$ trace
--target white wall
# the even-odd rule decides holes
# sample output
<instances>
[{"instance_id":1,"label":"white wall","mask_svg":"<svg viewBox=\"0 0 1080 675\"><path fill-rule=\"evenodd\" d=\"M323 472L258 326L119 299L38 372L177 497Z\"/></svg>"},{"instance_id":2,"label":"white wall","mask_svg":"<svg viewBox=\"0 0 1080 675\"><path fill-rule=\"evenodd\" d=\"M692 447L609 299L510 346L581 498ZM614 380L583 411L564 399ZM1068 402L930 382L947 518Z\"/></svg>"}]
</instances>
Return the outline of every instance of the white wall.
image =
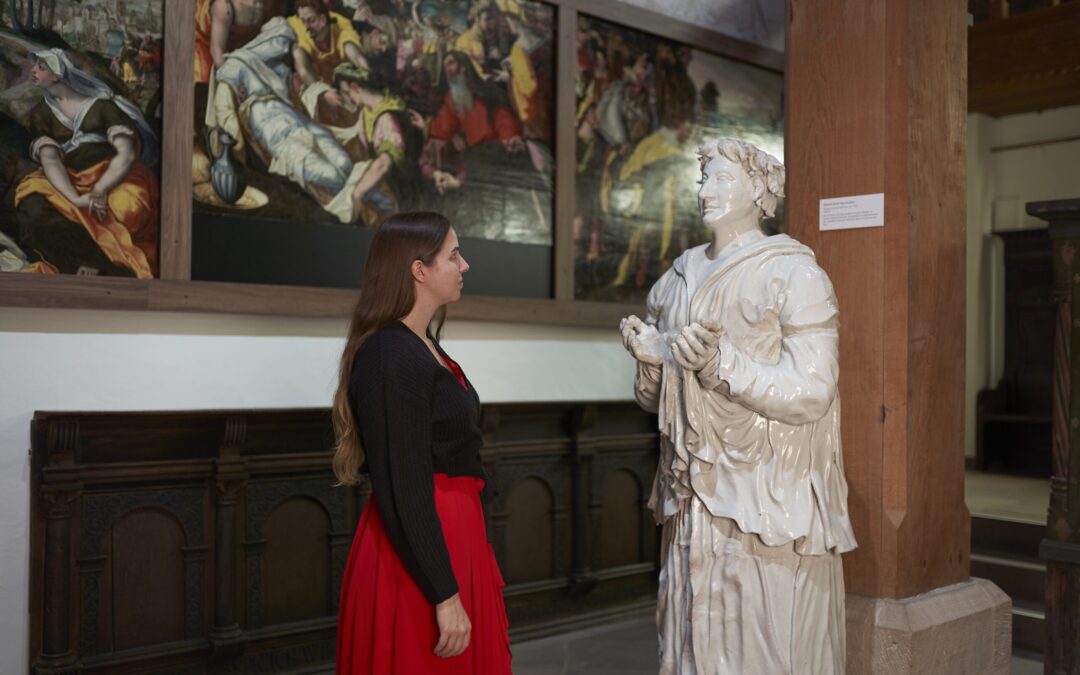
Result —
<instances>
[{"instance_id":1,"label":"white wall","mask_svg":"<svg viewBox=\"0 0 1080 675\"><path fill-rule=\"evenodd\" d=\"M1025 203L1034 201L1080 197L1080 184L1076 167L1080 165L1080 140L1064 140L1080 137L1080 105L1037 113L1009 116L996 119L980 114L968 116L967 237L967 271L966 456L975 456L975 399L979 390L996 386L1002 375L1004 356L1004 269L1002 244L991 232L1045 227L1045 221L1025 215Z\"/></svg>"},{"instance_id":2,"label":"white wall","mask_svg":"<svg viewBox=\"0 0 1080 675\"><path fill-rule=\"evenodd\" d=\"M29 424L34 410L73 411L168 410L328 406L338 357L343 344L346 321L212 315L0 308L0 675L24 673L28 662L29 496ZM615 330L449 322L444 338L448 350L462 365L486 402L581 400L626 400L632 398L632 372ZM776 49L783 49L783 0L717 0L706 4L692 0L626 0L630 3Z\"/></svg>"}]
</instances>

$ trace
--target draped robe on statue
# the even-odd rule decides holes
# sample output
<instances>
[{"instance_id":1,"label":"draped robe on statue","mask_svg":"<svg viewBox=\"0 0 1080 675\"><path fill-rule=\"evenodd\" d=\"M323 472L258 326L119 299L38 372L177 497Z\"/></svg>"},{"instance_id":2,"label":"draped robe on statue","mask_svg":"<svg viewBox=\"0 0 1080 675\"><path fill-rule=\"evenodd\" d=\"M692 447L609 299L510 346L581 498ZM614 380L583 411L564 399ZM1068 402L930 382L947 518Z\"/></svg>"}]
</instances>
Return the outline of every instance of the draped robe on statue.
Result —
<instances>
[{"instance_id":1,"label":"draped robe on statue","mask_svg":"<svg viewBox=\"0 0 1080 675\"><path fill-rule=\"evenodd\" d=\"M698 374L688 373L669 357L660 366L638 363L636 395L642 406L659 414L661 453L649 504L663 530L657 623L661 642L661 673L712 675L750 673L843 673L845 656L844 593L840 554L856 546L847 511L847 487L843 474L838 399L838 311L831 284L809 249L785 235L757 236L714 262L703 255L707 245L685 251L649 292L647 321L663 334L677 334L692 322L716 321L721 327L719 362Z\"/></svg>"}]
</instances>

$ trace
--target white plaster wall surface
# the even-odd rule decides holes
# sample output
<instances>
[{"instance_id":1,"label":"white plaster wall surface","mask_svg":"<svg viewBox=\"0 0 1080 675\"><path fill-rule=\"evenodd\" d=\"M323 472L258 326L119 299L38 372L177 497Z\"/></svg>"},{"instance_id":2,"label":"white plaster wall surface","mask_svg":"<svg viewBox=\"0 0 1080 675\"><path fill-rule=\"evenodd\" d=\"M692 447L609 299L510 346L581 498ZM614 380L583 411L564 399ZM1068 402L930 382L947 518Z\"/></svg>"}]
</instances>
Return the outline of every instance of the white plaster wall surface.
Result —
<instances>
[{"instance_id":1,"label":"white plaster wall surface","mask_svg":"<svg viewBox=\"0 0 1080 675\"><path fill-rule=\"evenodd\" d=\"M268 317L0 308L0 489L0 675L24 673L28 662L29 501L29 426L34 411L108 411L328 407L347 324L342 320L311 320ZM632 399L633 371L614 326L609 330L460 322L450 321L443 337L448 352L461 363L485 402L596 400Z\"/></svg>"},{"instance_id":2,"label":"white plaster wall surface","mask_svg":"<svg viewBox=\"0 0 1080 675\"><path fill-rule=\"evenodd\" d=\"M624 0L625 4L633 5L683 21L707 27L730 36L780 51L784 50L784 27L785 5L783 0Z\"/></svg>"}]
</instances>

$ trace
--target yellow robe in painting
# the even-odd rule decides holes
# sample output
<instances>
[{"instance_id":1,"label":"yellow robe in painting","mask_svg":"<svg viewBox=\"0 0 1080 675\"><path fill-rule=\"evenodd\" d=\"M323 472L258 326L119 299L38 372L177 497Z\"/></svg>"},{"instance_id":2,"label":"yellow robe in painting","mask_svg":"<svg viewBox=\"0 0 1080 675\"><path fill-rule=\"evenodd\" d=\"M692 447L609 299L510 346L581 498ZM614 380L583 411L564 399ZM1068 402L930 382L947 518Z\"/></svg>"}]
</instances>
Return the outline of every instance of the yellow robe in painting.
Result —
<instances>
[{"instance_id":1,"label":"yellow robe in painting","mask_svg":"<svg viewBox=\"0 0 1080 675\"><path fill-rule=\"evenodd\" d=\"M643 200L662 200L658 206L661 218L658 256L661 261L667 257L671 242L675 218L675 183L680 177L670 172L661 176L650 175L659 163L681 154L681 150L672 132L663 128L641 140L619 171L621 191L630 195L628 203L620 205L624 215L637 215L641 208ZM621 286L629 282L633 271L633 266L644 253L641 249L648 225L643 224L636 227L630 236L627 250L618 267L614 285ZM605 213L611 208L610 200L612 189L610 161L602 176L601 205ZM659 192L646 189L645 183L647 178L653 183L660 179Z\"/></svg>"},{"instance_id":2,"label":"yellow robe in painting","mask_svg":"<svg viewBox=\"0 0 1080 675\"><path fill-rule=\"evenodd\" d=\"M289 17L288 22L297 37L297 46L309 55L312 63L313 70L321 81L328 83L333 82L333 71L336 66L347 60L346 45L351 43L359 49L361 45L360 36L353 27L351 21L344 16L335 12L330 12L330 46L325 50L319 48L304 23L296 16Z\"/></svg>"},{"instance_id":3,"label":"yellow robe in painting","mask_svg":"<svg viewBox=\"0 0 1080 675\"><path fill-rule=\"evenodd\" d=\"M115 265L126 269L139 278L151 278L157 275L159 228L159 189L156 174L136 159L121 182L108 192L108 210L103 218L88 210L77 207L54 187L40 167L26 175L17 186L14 200L17 211L29 222L57 215L84 228L106 257ZM79 145L64 155L64 163L71 181L78 194L87 194L107 170L116 150L108 140L93 140ZM127 115L108 99L90 99L85 105L90 107L82 117L79 129L84 133L108 138L117 134L128 134L139 143L138 134ZM60 146L72 138L72 131L58 121L45 103L41 101L31 113L30 129L37 134L34 155L44 145ZM40 195L54 213L28 213L28 197ZM43 254L43 260L24 271L56 273L61 271Z\"/></svg>"}]
</instances>

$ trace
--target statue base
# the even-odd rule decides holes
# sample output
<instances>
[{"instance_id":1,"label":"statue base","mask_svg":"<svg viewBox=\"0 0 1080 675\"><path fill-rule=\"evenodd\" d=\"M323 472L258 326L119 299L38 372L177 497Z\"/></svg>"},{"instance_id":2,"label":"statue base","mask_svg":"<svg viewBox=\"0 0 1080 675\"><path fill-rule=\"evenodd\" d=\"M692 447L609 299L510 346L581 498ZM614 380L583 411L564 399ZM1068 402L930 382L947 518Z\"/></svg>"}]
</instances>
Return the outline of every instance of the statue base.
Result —
<instances>
[{"instance_id":1,"label":"statue base","mask_svg":"<svg viewBox=\"0 0 1080 675\"><path fill-rule=\"evenodd\" d=\"M852 675L867 673L898 675L1008 675L1010 670L1012 619L1010 598L992 582L982 579L972 578L964 582L936 589L924 594L902 599L878 598L848 593L846 599L847 651L847 674Z\"/></svg>"}]
</instances>

